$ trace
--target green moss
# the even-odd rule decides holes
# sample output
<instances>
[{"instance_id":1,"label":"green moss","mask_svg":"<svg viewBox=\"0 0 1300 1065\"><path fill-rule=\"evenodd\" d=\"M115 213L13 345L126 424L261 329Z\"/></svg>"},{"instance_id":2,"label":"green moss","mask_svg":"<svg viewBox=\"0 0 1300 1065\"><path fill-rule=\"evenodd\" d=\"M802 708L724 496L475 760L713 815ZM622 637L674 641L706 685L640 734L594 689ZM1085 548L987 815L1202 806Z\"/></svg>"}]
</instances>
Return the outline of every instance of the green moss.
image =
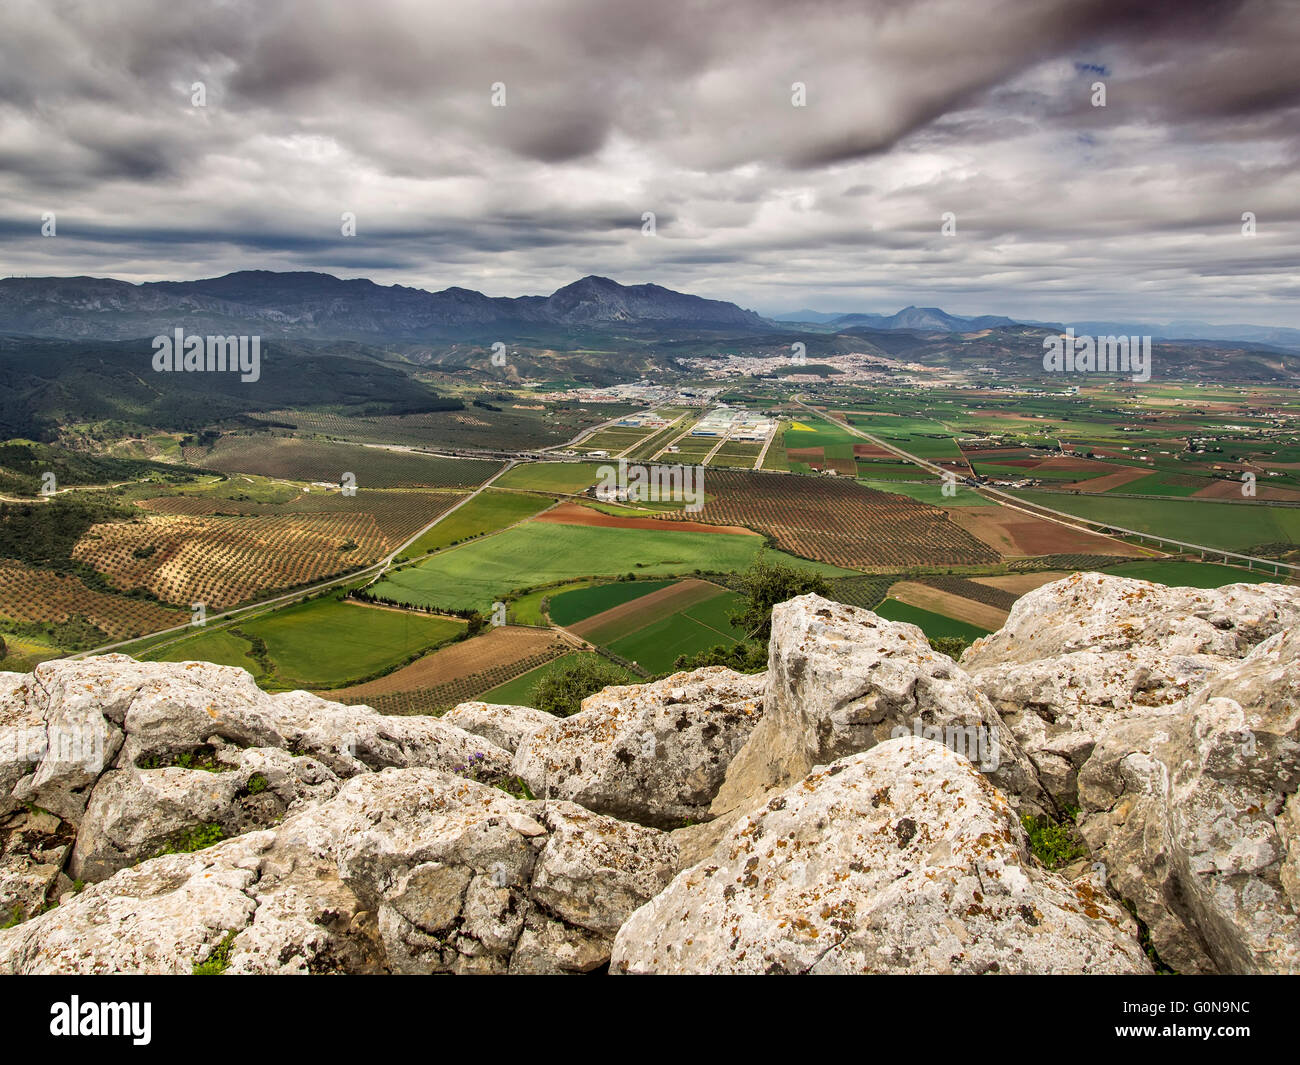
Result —
<instances>
[{"instance_id":1,"label":"green moss","mask_svg":"<svg viewBox=\"0 0 1300 1065\"><path fill-rule=\"evenodd\" d=\"M221 842L225 837L223 827L217 823L203 823L179 835L158 852L158 856L172 854L193 853Z\"/></svg>"},{"instance_id":2,"label":"green moss","mask_svg":"<svg viewBox=\"0 0 1300 1065\"><path fill-rule=\"evenodd\" d=\"M238 933L230 930L204 961L194 963L192 970L192 975L221 975L229 966L233 943Z\"/></svg>"},{"instance_id":3,"label":"green moss","mask_svg":"<svg viewBox=\"0 0 1300 1065\"><path fill-rule=\"evenodd\" d=\"M1077 808L1065 807L1063 821L1055 822L1046 817L1041 818L1022 814L1021 823L1027 835L1031 851L1049 869L1057 869L1087 854L1087 850L1079 837L1074 824Z\"/></svg>"}]
</instances>

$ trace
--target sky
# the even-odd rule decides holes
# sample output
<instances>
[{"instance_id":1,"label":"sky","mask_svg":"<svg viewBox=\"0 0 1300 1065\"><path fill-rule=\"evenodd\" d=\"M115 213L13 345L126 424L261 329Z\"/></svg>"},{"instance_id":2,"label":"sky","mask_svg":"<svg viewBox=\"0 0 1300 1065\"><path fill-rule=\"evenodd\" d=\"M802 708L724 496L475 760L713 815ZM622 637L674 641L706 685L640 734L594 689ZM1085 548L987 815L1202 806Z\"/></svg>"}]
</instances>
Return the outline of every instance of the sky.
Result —
<instances>
[{"instance_id":1,"label":"sky","mask_svg":"<svg viewBox=\"0 0 1300 1065\"><path fill-rule=\"evenodd\" d=\"M499 296L543 294L593 272L627 284L652 282L759 310L892 311L909 304L1020 317L1300 325L1300 0L1145 2L1138 0L499 0L6 0L0 7L0 275L96 275L136 281L209 277L240 269L311 270L431 289L460 286Z\"/></svg>"}]
</instances>

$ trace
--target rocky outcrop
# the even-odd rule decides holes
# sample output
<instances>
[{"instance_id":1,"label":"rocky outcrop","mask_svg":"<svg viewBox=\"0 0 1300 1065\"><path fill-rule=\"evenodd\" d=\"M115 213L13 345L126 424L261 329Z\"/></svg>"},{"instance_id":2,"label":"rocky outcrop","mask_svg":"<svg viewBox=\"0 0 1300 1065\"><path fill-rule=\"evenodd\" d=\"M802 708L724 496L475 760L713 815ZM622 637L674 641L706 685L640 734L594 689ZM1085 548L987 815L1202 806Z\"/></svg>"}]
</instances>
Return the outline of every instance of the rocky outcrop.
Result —
<instances>
[{"instance_id":1,"label":"rocky outcrop","mask_svg":"<svg viewBox=\"0 0 1300 1065\"><path fill-rule=\"evenodd\" d=\"M973 760L1005 791L1037 808L1041 794L1033 767L983 694L951 659L933 650L917 626L887 621L870 611L807 594L777 606L773 612L763 718L731 765L711 810L715 816L752 807L767 792L801 779L813 768L903 735L928 736L950 744Z\"/></svg>"},{"instance_id":2,"label":"rocky outcrop","mask_svg":"<svg viewBox=\"0 0 1300 1065\"><path fill-rule=\"evenodd\" d=\"M1077 774L1102 735L1131 718L1147 718L1191 694L1268 637L1300 623L1300 589L1275 585L1235 585L1220 589L1177 589L1096 573L1077 573L1019 598L1001 631L977 641L960 661L1038 766L1040 779L1060 807L1078 806Z\"/></svg>"},{"instance_id":3,"label":"rocky outcrop","mask_svg":"<svg viewBox=\"0 0 1300 1065\"><path fill-rule=\"evenodd\" d=\"M1164 715L1131 722L1104 735L1080 775L1081 830L1117 892L1133 901L1161 958L1182 972L1300 972L1300 903L1295 874L1300 845L1295 807L1300 780L1300 629L1274 635Z\"/></svg>"},{"instance_id":4,"label":"rocky outcrop","mask_svg":"<svg viewBox=\"0 0 1300 1065\"><path fill-rule=\"evenodd\" d=\"M0 972L344 973L792 972L1107 972L1300 973L1300 590L1267 584L1201 592L1084 573L1025 595L1002 630L976 643L958 664L932 650L917 629L811 595L776 607L767 673L750 677L715 667L597 693L570 719L518 707L467 702L443 718L389 717L300 692L267 695L241 670L198 663L137 663L121 656L46 663L29 675L0 674L0 918ZM1082 850L1060 861L1040 843L1043 816Z\"/></svg>"},{"instance_id":5,"label":"rocky outcrop","mask_svg":"<svg viewBox=\"0 0 1300 1065\"><path fill-rule=\"evenodd\" d=\"M612 961L615 971L637 973L1138 973L1151 971L1127 914L1085 881L1074 885L1034 864L1016 817L1006 800L970 762L935 741L910 738L886 741L815 771L735 824L712 857L681 873L664 892L636 912L619 932Z\"/></svg>"},{"instance_id":6,"label":"rocky outcrop","mask_svg":"<svg viewBox=\"0 0 1300 1065\"><path fill-rule=\"evenodd\" d=\"M526 736L558 721L555 715L526 706L491 704L479 701L460 703L441 717L442 721L485 739L513 755Z\"/></svg>"},{"instance_id":7,"label":"rocky outcrop","mask_svg":"<svg viewBox=\"0 0 1300 1065\"><path fill-rule=\"evenodd\" d=\"M607 964L615 933L629 914L667 885L676 867L675 846L663 832L606 818L566 802L522 802L493 787L431 769L391 769L355 777L331 799L305 808L273 829L252 832L194 854L163 856L122 871L0 937L0 971L23 973L92 972L183 973L223 952L231 972L578 972Z\"/></svg>"},{"instance_id":8,"label":"rocky outcrop","mask_svg":"<svg viewBox=\"0 0 1300 1065\"><path fill-rule=\"evenodd\" d=\"M57 821L43 835L77 841L66 867L70 876L92 882L161 852L192 844L197 833L214 840L272 825L300 805L330 797L345 778L387 767L430 766L493 782L509 774L510 754L486 740L434 718L386 717L365 706L342 706L300 691L273 696L261 691L244 670L204 663L140 663L118 654L82 661L47 661L29 675L3 674L0 683L0 813L30 812ZM27 822L10 818L0 823L5 864L0 872L0 910L28 912L55 899L32 897L33 875L42 879L47 861L25 862L15 853L33 830ZM47 893L55 888L55 878L45 878Z\"/></svg>"},{"instance_id":9,"label":"rocky outcrop","mask_svg":"<svg viewBox=\"0 0 1300 1065\"><path fill-rule=\"evenodd\" d=\"M516 753L512 769L538 797L564 798L609 815L652 826L672 829L688 821L705 820L733 757L742 748L763 714L765 682L763 676L749 676L716 666L678 674L651 684L609 688L584 700L580 712L527 735Z\"/></svg>"}]
</instances>

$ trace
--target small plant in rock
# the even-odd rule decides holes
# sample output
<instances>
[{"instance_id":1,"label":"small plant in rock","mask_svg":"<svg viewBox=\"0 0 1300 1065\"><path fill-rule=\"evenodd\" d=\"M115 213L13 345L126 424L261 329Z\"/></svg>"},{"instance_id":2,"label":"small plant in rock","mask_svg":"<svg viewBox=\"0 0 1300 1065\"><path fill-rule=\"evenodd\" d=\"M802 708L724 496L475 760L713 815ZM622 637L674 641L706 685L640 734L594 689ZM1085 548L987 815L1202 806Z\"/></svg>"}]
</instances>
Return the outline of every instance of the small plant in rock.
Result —
<instances>
[{"instance_id":1,"label":"small plant in rock","mask_svg":"<svg viewBox=\"0 0 1300 1065\"><path fill-rule=\"evenodd\" d=\"M1021 823L1026 833L1031 851L1048 868L1057 869L1087 854L1087 850L1080 839L1074 823L1078 808L1066 807L1064 811L1064 820L1056 822L1046 817L1041 818L1026 814L1021 816Z\"/></svg>"},{"instance_id":2,"label":"small plant in rock","mask_svg":"<svg viewBox=\"0 0 1300 1065\"><path fill-rule=\"evenodd\" d=\"M495 786L506 792L516 799L532 801L536 798L526 782L518 776L513 776L499 782Z\"/></svg>"},{"instance_id":3,"label":"small plant in rock","mask_svg":"<svg viewBox=\"0 0 1300 1065\"><path fill-rule=\"evenodd\" d=\"M206 960L194 963L192 970L192 975L221 975L230 965L230 956L237 933L230 930L213 950Z\"/></svg>"},{"instance_id":4,"label":"small plant in rock","mask_svg":"<svg viewBox=\"0 0 1300 1065\"><path fill-rule=\"evenodd\" d=\"M451 772L471 780L479 781L479 774L485 767L486 757L484 753L476 751L466 762L452 767Z\"/></svg>"},{"instance_id":5,"label":"small plant in rock","mask_svg":"<svg viewBox=\"0 0 1300 1065\"><path fill-rule=\"evenodd\" d=\"M248 780L244 790L250 795L256 795L266 791L269 787L269 781L262 773L254 773Z\"/></svg>"},{"instance_id":6,"label":"small plant in rock","mask_svg":"<svg viewBox=\"0 0 1300 1065\"><path fill-rule=\"evenodd\" d=\"M179 835L170 843L165 846L158 852L158 856L172 854L193 853L221 842L225 837L224 831L221 825L214 822L201 824Z\"/></svg>"}]
</instances>

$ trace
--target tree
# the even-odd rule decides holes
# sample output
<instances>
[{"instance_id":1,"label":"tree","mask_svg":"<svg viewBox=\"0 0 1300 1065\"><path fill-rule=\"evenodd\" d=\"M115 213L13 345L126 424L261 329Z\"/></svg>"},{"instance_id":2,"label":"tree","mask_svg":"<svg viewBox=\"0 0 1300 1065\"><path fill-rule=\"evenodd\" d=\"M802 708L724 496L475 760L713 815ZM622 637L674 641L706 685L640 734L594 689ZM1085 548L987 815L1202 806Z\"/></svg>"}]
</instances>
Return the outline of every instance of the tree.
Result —
<instances>
[{"instance_id":1,"label":"tree","mask_svg":"<svg viewBox=\"0 0 1300 1065\"><path fill-rule=\"evenodd\" d=\"M808 570L799 569L771 560L765 552L761 552L741 576L737 590L745 599L741 609L730 616L731 623L746 632L749 638L766 644L770 636L772 610L775 605L805 594L816 594L829 597L831 593L828 582L822 575Z\"/></svg>"},{"instance_id":2,"label":"tree","mask_svg":"<svg viewBox=\"0 0 1300 1065\"><path fill-rule=\"evenodd\" d=\"M534 686L532 695L534 708L563 717L577 713L584 698L606 687L625 683L624 672L606 660L594 654L581 656L542 677Z\"/></svg>"}]
</instances>

